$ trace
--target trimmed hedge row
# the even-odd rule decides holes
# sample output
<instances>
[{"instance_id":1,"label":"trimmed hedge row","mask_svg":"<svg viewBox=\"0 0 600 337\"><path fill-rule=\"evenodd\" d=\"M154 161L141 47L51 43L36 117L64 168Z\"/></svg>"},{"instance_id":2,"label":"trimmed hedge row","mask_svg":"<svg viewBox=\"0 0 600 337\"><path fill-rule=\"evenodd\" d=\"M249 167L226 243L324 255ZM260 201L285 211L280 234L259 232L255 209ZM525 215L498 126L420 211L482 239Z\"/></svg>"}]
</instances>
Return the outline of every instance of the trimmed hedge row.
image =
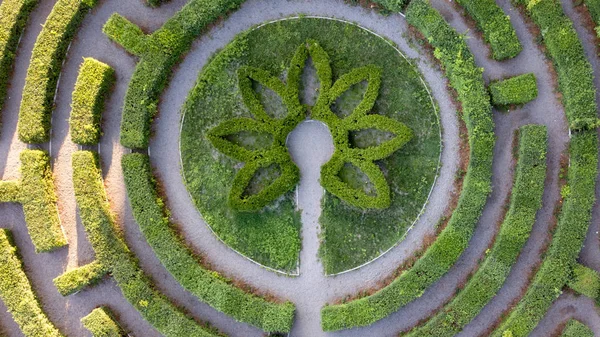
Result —
<instances>
[{"instance_id":1,"label":"trimmed hedge row","mask_svg":"<svg viewBox=\"0 0 600 337\"><path fill-rule=\"evenodd\" d=\"M566 326L561 335L561 337L594 337L594 332L588 327L582 323L574 319L571 319Z\"/></svg>"},{"instance_id":2,"label":"trimmed hedge row","mask_svg":"<svg viewBox=\"0 0 600 337\"><path fill-rule=\"evenodd\" d=\"M58 291L61 295L66 296L76 293L86 287L97 283L108 273L108 269L103 265L96 261L84 266L73 269L55 278L53 281Z\"/></svg>"},{"instance_id":3,"label":"trimmed hedge row","mask_svg":"<svg viewBox=\"0 0 600 337\"><path fill-rule=\"evenodd\" d=\"M529 73L491 83L489 87L493 104L503 106L514 104L519 105L524 104L531 101L537 97L538 93L535 75L533 73Z\"/></svg>"},{"instance_id":4,"label":"trimmed hedge row","mask_svg":"<svg viewBox=\"0 0 600 337\"><path fill-rule=\"evenodd\" d=\"M0 297L15 321L19 326L23 334L28 337L61 337L61 333L57 330L47 317L40 306L29 281L23 270L23 265L17 253L17 249L13 242L9 231L4 229L0 229Z\"/></svg>"},{"instance_id":5,"label":"trimmed hedge row","mask_svg":"<svg viewBox=\"0 0 600 337\"><path fill-rule=\"evenodd\" d=\"M7 87L16 51L21 35L25 28L29 14L37 4L39 0L4 0L0 5L0 109L2 108L5 100Z\"/></svg>"},{"instance_id":6,"label":"trimmed hedge row","mask_svg":"<svg viewBox=\"0 0 600 337\"><path fill-rule=\"evenodd\" d=\"M496 60L503 60L515 57L521 52L522 48L515 31L511 24L510 19L496 3L494 0L457 0L457 3L464 7L470 16L476 21L477 25L484 35L485 41L489 43L492 51L492 57Z\"/></svg>"},{"instance_id":7,"label":"trimmed hedge row","mask_svg":"<svg viewBox=\"0 0 600 337\"><path fill-rule=\"evenodd\" d=\"M401 12L407 6L410 1L411 0L374 0L372 1L380 5L385 9L389 11L396 12Z\"/></svg>"},{"instance_id":8,"label":"trimmed hedge row","mask_svg":"<svg viewBox=\"0 0 600 337\"><path fill-rule=\"evenodd\" d=\"M457 260L467 246L491 189L492 150L495 142L494 127L488 93L483 83L482 70L477 67L463 37L453 30L437 11L426 2L421 0L413 0L407 9L406 16L407 21L421 31L435 48L434 55L441 61L451 85L456 90L463 109L463 118L469 131L470 157L469 167L464 180L463 190L457 206L447 226L438 237L436 241L410 269L406 270L389 285L370 296L361 298L344 304L325 306L322 310L322 328L327 331L367 325L387 316L421 295L427 288L445 274Z\"/></svg>"},{"instance_id":9,"label":"trimmed hedge row","mask_svg":"<svg viewBox=\"0 0 600 337\"><path fill-rule=\"evenodd\" d=\"M147 148L149 140L152 121L157 112L159 97L168 82L173 67L184 53L188 51L194 39L205 30L207 26L228 12L237 8L245 0L192 0L185 5L182 10L170 19L157 31L146 37L146 49L137 65L126 93L121 125L121 145L131 148ZM123 24L122 20L112 19L107 22L104 32L113 32L120 31L120 28L114 27L117 22ZM139 36L137 29L132 35Z\"/></svg>"},{"instance_id":10,"label":"trimmed hedge row","mask_svg":"<svg viewBox=\"0 0 600 337\"><path fill-rule=\"evenodd\" d=\"M82 145L94 145L99 142L101 135L101 127L100 125L102 112L104 108L104 101L110 88L115 80L115 75L114 70L110 66L92 58L85 58L80 67L78 76L72 96L72 109L70 117L71 138L74 143Z\"/></svg>"},{"instance_id":11,"label":"trimmed hedge row","mask_svg":"<svg viewBox=\"0 0 600 337\"><path fill-rule=\"evenodd\" d=\"M600 0L584 0L584 3L590 14L597 27L595 28L596 33L599 37L600 35L600 30L597 26L600 26Z\"/></svg>"},{"instance_id":12,"label":"trimmed hedge row","mask_svg":"<svg viewBox=\"0 0 600 337\"><path fill-rule=\"evenodd\" d=\"M527 125L520 128L518 161L509 209L493 247L486 254L485 260L466 285L456 296L423 326L414 329L406 336L449 336L457 334L472 320L495 295L499 291L510 272L531 232L537 212L542 205L542 197L545 185L546 165L547 132L545 126L535 125Z\"/></svg>"},{"instance_id":13,"label":"trimmed hedge row","mask_svg":"<svg viewBox=\"0 0 600 337\"><path fill-rule=\"evenodd\" d=\"M141 56L146 52L146 36L139 26L136 25L117 13L114 13L103 27L103 33L109 37L113 41L122 46L125 50L134 55Z\"/></svg>"},{"instance_id":14,"label":"trimmed hedge row","mask_svg":"<svg viewBox=\"0 0 600 337\"><path fill-rule=\"evenodd\" d=\"M570 129L574 131L580 130L593 129L599 125L596 111L595 90L593 79L593 70L585 55L583 47L569 18L564 15L560 2L556 0L512 0L513 3L525 5L530 16L539 27L546 47L558 76L559 89L563 96L563 102Z\"/></svg>"},{"instance_id":15,"label":"trimmed hedge row","mask_svg":"<svg viewBox=\"0 0 600 337\"><path fill-rule=\"evenodd\" d=\"M600 275L594 270L590 268L584 266L578 263L573 270L573 275L571 279L568 284L573 290L592 299L596 299L600 293Z\"/></svg>"},{"instance_id":16,"label":"trimmed hedge row","mask_svg":"<svg viewBox=\"0 0 600 337\"><path fill-rule=\"evenodd\" d=\"M115 220L110 208L104 187L96 153L88 151L76 151L72 158L74 190L80 216L89 240L96 254L97 261L108 268L115 279L124 296L154 328L164 335L173 337L188 336L203 336L210 337L219 336L213 330L200 325L191 318L187 316L172 304L163 296L153 289L151 280L146 276L140 268L136 258L119 235L117 231Z\"/></svg>"},{"instance_id":17,"label":"trimmed hedge row","mask_svg":"<svg viewBox=\"0 0 600 337\"><path fill-rule=\"evenodd\" d=\"M22 203L25 219L30 237L34 244L36 252L47 252L68 245L61 227L57 204L57 200L52 173L50 166L50 158L46 152L38 150L25 150L20 153L21 167L21 180L20 184L21 190L20 202Z\"/></svg>"},{"instance_id":18,"label":"trimmed hedge row","mask_svg":"<svg viewBox=\"0 0 600 337\"><path fill-rule=\"evenodd\" d=\"M19 139L26 143L42 143L48 141L50 136L50 125L55 93L63 61L66 55L68 47L86 13L95 5L97 0L58 0L54 6L44 25L42 30L38 36L32 52L30 64L27 72L19 114L18 129Z\"/></svg>"},{"instance_id":19,"label":"trimmed hedge row","mask_svg":"<svg viewBox=\"0 0 600 337\"><path fill-rule=\"evenodd\" d=\"M147 155L135 153L122 156L122 165L128 196L132 206L134 216L146 240L150 245L163 265L185 289L212 307L242 322L248 323L268 332L289 332L292 326L295 308L293 304L289 302L278 304L243 291L215 272L206 269L201 266L194 255L184 244L170 223L168 215L164 202L157 193L150 163Z\"/></svg>"},{"instance_id":20,"label":"trimmed hedge row","mask_svg":"<svg viewBox=\"0 0 600 337\"><path fill-rule=\"evenodd\" d=\"M20 194L21 188L19 181L0 181L0 202L10 202L21 203L21 192Z\"/></svg>"},{"instance_id":21,"label":"trimmed hedge row","mask_svg":"<svg viewBox=\"0 0 600 337\"><path fill-rule=\"evenodd\" d=\"M104 307L100 307L95 309L89 314L81 319L82 325L91 333L93 337L122 337L126 335L120 327L112 317L112 315L108 309Z\"/></svg>"}]
</instances>

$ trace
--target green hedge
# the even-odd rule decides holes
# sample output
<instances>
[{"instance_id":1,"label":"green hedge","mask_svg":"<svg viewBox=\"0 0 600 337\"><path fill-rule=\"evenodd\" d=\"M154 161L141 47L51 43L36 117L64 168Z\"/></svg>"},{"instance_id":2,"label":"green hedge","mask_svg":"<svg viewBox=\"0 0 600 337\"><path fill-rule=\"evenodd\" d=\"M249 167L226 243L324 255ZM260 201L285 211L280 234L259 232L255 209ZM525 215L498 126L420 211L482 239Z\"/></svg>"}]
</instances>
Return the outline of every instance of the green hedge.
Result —
<instances>
[{"instance_id":1,"label":"green hedge","mask_svg":"<svg viewBox=\"0 0 600 337\"><path fill-rule=\"evenodd\" d=\"M600 27L600 0L584 0L584 3L590 14L597 27L595 28L596 32L600 37L600 31L598 27L599 25Z\"/></svg>"},{"instance_id":2,"label":"green hedge","mask_svg":"<svg viewBox=\"0 0 600 337\"><path fill-rule=\"evenodd\" d=\"M594 332L589 328L585 325L577 320L571 319L566 326L561 335L561 337L594 337Z\"/></svg>"},{"instance_id":3,"label":"green hedge","mask_svg":"<svg viewBox=\"0 0 600 337\"><path fill-rule=\"evenodd\" d=\"M242 322L248 323L268 332L289 332L292 326L295 308L293 304L289 302L278 304L243 291L215 272L206 269L201 266L191 251L187 248L170 223L166 211L164 202L157 193L148 156L136 153L123 156L122 166L129 199L131 203L134 215L146 240L153 249L160 261L181 285L191 293L214 308Z\"/></svg>"},{"instance_id":4,"label":"green hedge","mask_svg":"<svg viewBox=\"0 0 600 337\"><path fill-rule=\"evenodd\" d=\"M421 0L413 0L407 9L406 18L408 22L419 30L435 48L434 55L440 60L452 87L457 91L459 100L462 104L463 118L469 131L470 159L469 166L464 180L463 191L457 206L448 224L436 241L410 269L406 270L389 285L372 295L338 305L325 306L322 310L322 328L327 331L368 325L394 312L419 296L432 284L445 274L457 260L467 246L491 189L491 175L494 141L494 126L488 94L483 82L482 70L477 67L463 37L453 30L437 11L426 2Z\"/></svg>"},{"instance_id":5,"label":"green hedge","mask_svg":"<svg viewBox=\"0 0 600 337\"><path fill-rule=\"evenodd\" d=\"M25 28L29 14L37 4L39 0L4 0L0 5L0 109L2 109L7 92L7 87L16 51L21 35Z\"/></svg>"},{"instance_id":6,"label":"green hedge","mask_svg":"<svg viewBox=\"0 0 600 337\"><path fill-rule=\"evenodd\" d=\"M600 293L600 275L596 271L592 269L579 264L574 266L572 278L569 281L569 285L573 290L590 298L596 299Z\"/></svg>"},{"instance_id":7,"label":"green hedge","mask_svg":"<svg viewBox=\"0 0 600 337\"><path fill-rule=\"evenodd\" d=\"M96 154L88 151L79 151L74 153L72 158L74 191L81 219L89 240L96 254L97 261L108 268L115 279L124 296L154 328L164 335L173 337L188 336L217 336L218 334L211 329L202 326L179 310L163 296L153 289L151 280L146 276L140 268L136 258L129 250L126 244L118 234L114 217L111 212L98 163Z\"/></svg>"},{"instance_id":8,"label":"green hedge","mask_svg":"<svg viewBox=\"0 0 600 337\"><path fill-rule=\"evenodd\" d=\"M23 270L23 265L18 255L16 246L13 243L8 230L0 229L0 298L5 305L15 321L19 326L23 334L28 337L58 337L63 335L56 329L47 317L40 306L29 281Z\"/></svg>"},{"instance_id":9,"label":"green hedge","mask_svg":"<svg viewBox=\"0 0 600 337\"><path fill-rule=\"evenodd\" d=\"M107 268L98 262L95 261L91 263L66 272L53 280L53 282L57 288L58 292L62 295L65 296L73 294L88 286L95 284L105 276L108 272Z\"/></svg>"},{"instance_id":10,"label":"green hedge","mask_svg":"<svg viewBox=\"0 0 600 337\"><path fill-rule=\"evenodd\" d=\"M496 60L502 60L512 58L516 56L521 52L522 48L515 31L512 26L510 19L496 3L494 0L457 0L457 3L464 7L470 16L476 21L477 25L483 33L485 39L490 45L492 52L492 57Z\"/></svg>"},{"instance_id":11,"label":"green hedge","mask_svg":"<svg viewBox=\"0 0 600 337\"><path fill-rule=\"evenodd\" d=\"M489 87L493 104L503 106L514 104L519 105L524 104L531 101L537 97L538 93L535 75L533 73L529 73L491 83Z\"/></svg>"},{"instance_id":12,"label":"green hedge","mask_svg":"<svg viewBox=\"0 0 600 337\"><path fill-rule=\"evenodd\" d=\"M380 5L386 10L394 12L401 12L407 5L410 1L411 0L374 0L372 1Z\"/></svg>"},{"instance_id":13,"label":"green hedge","mask_svg":"<svg viewBox=\"0 0 600 337\"><path fill-rule=\"evenodd\" d=\"M28 143L42 143L48 141L50 136L51 118L54 102L54 98L58 80L67 51L69 45L86 13L95 5L97 0L58 0L53 8L36 40L32 53L30 64L27 72L19 114L18 130L19 140Z\"/></svg>"},{"instance_id":14,"label":"green hedge","mask_svg":"<svg viewBox=\"0 0 600 337\"><path fill-rule=\"evenodd\" d=\"M25 150L20 153L21 167L21 194L20 199L22 204L28 230L37 252L47 252L65 246L67 243L61 227L57 204L57 198L52 173L50 166L50 158L46 152L38 150Z\"/></svg>"},{"instance_id":15,"label":"green hedge","mask_svg":"<svg viewBox=\"0 0 600 337\"><path fill-rule=\"evenodd\" d=\"M99 142L101 135L101 118L105 100L109 90L115 80L114 70L110 66L92 58L84 58L84 62L80 66L79 73L72 96L72 109L70 117L71 138L74 143L82 145L94 145Z\"/></svg>"},{"instance_id":16,"label":"green hedge","mask_svg":"<svg viewBox=\"0 0 600 337\"><path fill-rule=\"evenodd\" d=\"M91 333L93 337L122 337L127 336L112 317L112 315L108 309L104 307L100 307L95 309L89 314L81 319L82 325Z\"/></svg>"},{"instance_id":17,"label":"green hedge","mask_svg":"<svg viewBox=\"0 0 600 337\"><path fill-rule=\"evenodd\" d=\"M493 247L486 254L485 259L479 268L463 289L445 306L423 326L414 329L406 336L449 336L457 334L474 318L495 295L499 291L510 272L530 234L538 211L542 205L542 196L544 191L546 174L546 158L547 136L546 127L538 125L527 125L520 128L518 161L509 209Z\"/></svg>"},{"instance_id":18,"label":"green hedge","mask_svg":"<svg viewBox=\"0 0 600 337\"><path fill-rule=\"evenodd\" d=\"M121 145L131 148L147 148L149 140L152 121L157 112L159 97L169 80L173 68L183 54L188 51L194 39L200 35L206 28L210 24L228 12L237 8L245 0L192 0L184 6L182 10L169 20L158 30L146 38L146 52L141 55L141 59L135 70L126 93L121 125ZM120 27L115 27L116 24L123 24L122 20L116 19L110 19L103 30L109 32L121 31ZM137 29L131 35L139 36ZM126 25L130 30L132 25Z\"/></svg>"},{"instance_id":19,"label":"green hedge","mask_svg":"<svg viewBox=\"0 0 600 337\"><path fill-rule=\"evenodd\" d=\"M103 33L109 37L112 40L120 45L130 53L139 56L143 55L146 51L146 35L139 27L117 13L114 13L103 27Z\"/></svg>"},{"instance_id":20,"label":"green hedge","mask_svg":"<svg viewBox=\"0 0 600 337\"><path fill-rule=\"evenodd\" d=\"M12 202L21 203L21 189L19 181L0 181L0 202Z\"/></svg>"}]
</instances>

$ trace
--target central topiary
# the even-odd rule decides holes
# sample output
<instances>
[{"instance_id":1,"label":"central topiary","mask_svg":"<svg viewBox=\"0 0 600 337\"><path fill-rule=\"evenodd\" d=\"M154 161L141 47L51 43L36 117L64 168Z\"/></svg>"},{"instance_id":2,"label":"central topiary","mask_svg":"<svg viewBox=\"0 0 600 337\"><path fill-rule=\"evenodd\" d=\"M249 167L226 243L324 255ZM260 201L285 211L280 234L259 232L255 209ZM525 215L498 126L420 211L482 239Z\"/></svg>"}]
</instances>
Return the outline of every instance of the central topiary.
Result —
<instances>
[{"instance_id":1,"label":"central topiary","mask_svg":"<svg viewBox=\"0 0 600 337\"><path fill-rule=\"evenodd\" d=\"M215 147L223 153L245 163L235 177L229 196L230 205L238 210L251 211L259 210L293 188L299 182L299 170L292 161L285 144L288 135L304 118L305 107L299 101L300 76L309 54L313 59L320 84L320 94L312 111L313 117L327 124L331 131L335 145L335 152L329 162L322 167L321 182L325 189L353 206L363 208L386 208L390 206L390 190L383 173L374 161L386 158L401 147L413 137L412 131L402 123L381 115L368 114L375 104L381 83L381 69L373 65L356 68L342 76L332 85L332 72L328 55L313 39L298 47L289 67L287 84L263 69L245 66L238 70L239 87L244 103L254 118L238 117L226 121L209 131L207 136ZM364 81L368 83L363 99L348 116L339 117L331 109L331 105L354 85ZM268 115L253 87L252 80L269 89L279 96L287 111L286 117L279 119ZM382 143L364 148L352 146L349 140L350 132L370 129L391 132L395 137ZM374 185L375 195L369 195L364 190L351 186L340 178L339 173L347 163L361 170ZM281 173L274 181L254 194L247 194L248 186L259 170L277 165ZM227 138L243 132L269 134L273 140L266 146L255 149L246 147Z\"/></svg>"}]
</instances>

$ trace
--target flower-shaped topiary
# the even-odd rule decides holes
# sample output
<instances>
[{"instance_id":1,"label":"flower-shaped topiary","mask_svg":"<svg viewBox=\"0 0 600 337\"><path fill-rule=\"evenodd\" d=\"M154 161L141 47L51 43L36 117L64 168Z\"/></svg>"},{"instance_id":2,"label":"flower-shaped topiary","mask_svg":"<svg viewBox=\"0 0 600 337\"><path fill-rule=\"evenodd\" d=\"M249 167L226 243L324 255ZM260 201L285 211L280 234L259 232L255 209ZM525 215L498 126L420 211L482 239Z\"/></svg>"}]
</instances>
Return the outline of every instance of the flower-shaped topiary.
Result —
<instances>
[{"instance_id":1,"label":"flower-shaped topiary","mask_svg":"<svg viewBox=\"0 0 600 337\"><path fill-rule=\"evenodd\" d=\"M312 109L312 117L325 123L331 131L335 146L335 151L330 161L321 168L321 184L329 192L353 206L366 209L371 208L381 209L389 207L391 200L390 189L383 173L375 161L388 157L405 144L413 137L412 131L402 123L379 114L369 114L378 96L381 83L381 69L371 65L357 68L342 76L333 84L329 56L315 40L308 40L306 44L299 46L291 62L286 83L263 70L252 67L241 67L238 72L239 85L243 101L254 118L240 117L225 121L208 132L207 137L220 152L245 163L234 179L229 199L232 208L244 211L259 210L293 188L299 182L299 170L291 159L285 143L288 134L305 118L307 109L300 103L299 92L301 74L308 56L312 57L320 83L319 96ZM340 96L354 85L364 81L368 83L363 99L347 117L340 118L331 110L331 106ZM253 80L270 89L280 97L288 112L282 120L269 116L252 86ZM373 129L393 133L394 137L375 146L364 148L353 147L350 141L350 131ZM375 189L375 195L370 195L361 189L353 188L341 179L339 174L346 162L358 168L369 178ZM227 137L242 132L269 134L272 139L271 145L258 149L250 149L230 141ZM246 194L248 185L261 168L266 168L277 164L281 173L272 183L255 194Z\"/></svg>"}]
</instances>

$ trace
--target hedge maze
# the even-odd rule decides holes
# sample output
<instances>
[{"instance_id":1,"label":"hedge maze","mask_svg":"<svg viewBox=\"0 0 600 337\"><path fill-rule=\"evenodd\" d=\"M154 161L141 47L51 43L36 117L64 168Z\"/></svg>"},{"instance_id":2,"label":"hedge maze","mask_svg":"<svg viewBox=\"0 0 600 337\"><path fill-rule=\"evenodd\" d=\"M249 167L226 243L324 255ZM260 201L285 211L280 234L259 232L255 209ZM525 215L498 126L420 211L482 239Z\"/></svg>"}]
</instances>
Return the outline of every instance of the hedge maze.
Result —
<instances>
[{"instance_id":1,"label":"hedge maze","mask_svg":"<svg viewBox=\"0 0 600 337\"><path fill-rule=\"evenodd\" d=\"M599 157L597 84L600 0L457 0L455 4L437 0L318 1L200 0L126 2L113 0L0 0L0 303L0 335L36 337L59 336L450 336L600 336L600 251L597 188Z\"/></svg>"}]
</instances>

